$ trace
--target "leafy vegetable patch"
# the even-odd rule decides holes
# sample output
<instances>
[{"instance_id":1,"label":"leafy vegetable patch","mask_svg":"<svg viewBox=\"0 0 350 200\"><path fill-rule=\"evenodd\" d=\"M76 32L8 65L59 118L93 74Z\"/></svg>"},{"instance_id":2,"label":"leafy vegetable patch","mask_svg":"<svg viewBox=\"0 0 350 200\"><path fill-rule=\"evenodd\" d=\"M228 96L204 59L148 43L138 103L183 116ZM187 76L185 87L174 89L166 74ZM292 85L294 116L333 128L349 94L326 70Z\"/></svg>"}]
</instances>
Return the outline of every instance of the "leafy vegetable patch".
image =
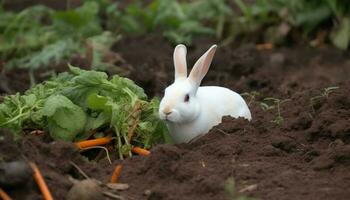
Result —
<instances>
[{"instance_id":1,"label":"leafy vegetable patch","mask_svg":"<svg viewBox=\"0 0 350 200\"><path fill-rule=\"evenodd\" d=\"M37 5L29 7L17 13L15 12L4 10L0 7L0 57L4 63L4 67L8 69L15 68L20 68L29 69L30 77L33 85L35 81L33 72L40 68L51 66L70 59L76 55L86 55L87 59L91 60L94 69L106 69L110 64L106 62L102 59L103 55L108 51L113 43L118 40L117 34L103 29L101 20L98 15L101 8L97 2L87 1L82 5L74 9L70 9L58 11L41 5Z\"/></svg>"},{"instance_id":2,"label":"leafy vegetable patch","mask_svg":"<svg viewBox=\"0 0 350 200\"><path fill-rule=\"evenodd\" d=\"M142 89L129 79L115 75L109 79L106 73L94 71L86 71L70 65L70 72L61 73L56 77L41 84L35 86L22 95L18 94L6 96L0 106L0 127L9 128L18 138L25 132L22 130L34 130L36 129L48 131L53 139L68 141L78 141L87 139L93 136L103 136L112 132L116 138L116 148L118 149L120 158L130 154L132 145L141 146L145 148L149 148L156 143L163 142L167 138L167 128L157 116L159 100L155 99L148 101L147 97Z\"/></svg>"}]
</instances>

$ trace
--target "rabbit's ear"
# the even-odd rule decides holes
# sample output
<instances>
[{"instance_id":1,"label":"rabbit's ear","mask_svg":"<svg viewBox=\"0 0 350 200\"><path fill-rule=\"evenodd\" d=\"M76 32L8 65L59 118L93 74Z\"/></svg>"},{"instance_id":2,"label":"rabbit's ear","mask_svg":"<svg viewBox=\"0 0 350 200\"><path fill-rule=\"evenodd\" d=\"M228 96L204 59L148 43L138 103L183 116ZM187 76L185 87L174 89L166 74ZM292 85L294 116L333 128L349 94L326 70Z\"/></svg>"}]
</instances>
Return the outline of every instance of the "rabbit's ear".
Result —
<instances>
[{"instance_id":1,"label":"rabbit's ear","mask_svg":"<svg viewBox=\"0 0 350 200\"><path fill-rule=\"evenodd\" d=\"M185 46L182 44L180 44L175 47L175 48L173 56L175 69L175 80L179 78L186 78L187 76L187 72L186 55L187 51Z\"/></svg>"},{"instance_id":2,"label":"rabbit's ear","mask_svg":"<svg viewBox=\"0 0 350 200\"><path fill-rule=\"evenodd\" d=\"M217 45L212 45L209 50L198 59L190 73L189 78L192 81L198 86L199 86L202 80L208 71L209 67L211 63L217 47Z\"/></svg>"}]
</instances>

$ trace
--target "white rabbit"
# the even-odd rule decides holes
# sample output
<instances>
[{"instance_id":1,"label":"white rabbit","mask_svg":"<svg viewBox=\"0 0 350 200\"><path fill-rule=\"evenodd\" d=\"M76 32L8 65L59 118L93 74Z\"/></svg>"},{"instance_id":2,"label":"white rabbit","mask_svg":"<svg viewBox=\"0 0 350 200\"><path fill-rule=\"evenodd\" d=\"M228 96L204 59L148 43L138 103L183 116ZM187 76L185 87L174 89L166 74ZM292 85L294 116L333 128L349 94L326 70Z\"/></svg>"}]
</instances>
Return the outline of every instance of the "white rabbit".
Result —
<instances>
[{"instance_id":1,"label":"white rabbit","mask_svg":"<svg viewBox=\"0 0 350 200\"><path fill-rule=\"evenodd\" d=\"M185 46L181 44L176 46L174 51L175 79L174 83L167 87L163 98L160 103L159 114L161 119L166 121L171 136L175 143L179 143L188 142L197 137L205 134L214 126L220 123L223 116L231 116L235 118L243 117L251 121L251 113L244 99L237 93L227 88L214 86L204 86L200 87L200 83L208 71L217 47L215 44L204 54L198 60L187 78L187 72L186 55L187 51Z\"/></svg>"}]
</instances>

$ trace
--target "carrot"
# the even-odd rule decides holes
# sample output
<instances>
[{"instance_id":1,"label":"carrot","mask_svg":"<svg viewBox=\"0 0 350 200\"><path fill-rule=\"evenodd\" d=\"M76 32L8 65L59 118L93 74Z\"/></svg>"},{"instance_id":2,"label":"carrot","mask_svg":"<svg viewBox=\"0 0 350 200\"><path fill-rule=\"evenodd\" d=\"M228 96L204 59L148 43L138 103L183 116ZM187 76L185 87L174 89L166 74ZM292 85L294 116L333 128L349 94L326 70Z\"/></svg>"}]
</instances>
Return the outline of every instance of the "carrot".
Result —
<instances>
[{"instance_id":1,"label":"carrot","mask_svg":"<svg viewBox=\"0 0 350 200\"><path fill-rule=\"evenodd\" d=\"M111 177L111 183L117 183L119 177L121 173L122 167L122 165L117 165L115 168Z\"/></svg>"},{"instance_id":2,"label":"carrot","mask_svg":"<svg viewBox=\"0 0 350 200\"><path fill-rule=\"evenodd\" d=\"M31 167L34 172L34 178L40 190L41 191L44 198L44 200L53 200L53 198L50 192L40 171L36 164L32 162L29 163Z\"/></svg>"},{"instance_id":3,"label":"carrot","mask_svg":"<svg viewBox=\"0 0 350 200\"><path fill-rule=\"evenodd\" d=\"M257 44L256 47L257 50L270 50L274 48L273 44L271 43L265 43L261 44Z\"/></svg>"},{"instance_id":4,"label":"carrot","mask_svg":"<svg viewBox=\"0 0 350 200\"><path fill-rule=\"evenodd\" d=\"M75 143L80 149L96 146L104 145L109 143L112 139L111 137L104 137L100 138L94 139L82 141L81 142L77 142Z\"/></svg>"},{"instance_id":5,"label":"carrot","mask_svg":"<svg viewBox=\"0 0 350 200\"><path fill-rule=\"evenodd\" d=\"M12 199L1 187L0 189L0 198L3 200L12 200Z\"/></svg>"},{"instance_id":6,"label":"carrot","mask_svg":"<svg viewBox=\"0 0 350 200\"><path fill-rule=\"evenodd\" d=\"M148 156L150 153L151 152L147 150L139 147L133 147L131 151L134 153L144 156Z\"/></svg>"}]
</instances>

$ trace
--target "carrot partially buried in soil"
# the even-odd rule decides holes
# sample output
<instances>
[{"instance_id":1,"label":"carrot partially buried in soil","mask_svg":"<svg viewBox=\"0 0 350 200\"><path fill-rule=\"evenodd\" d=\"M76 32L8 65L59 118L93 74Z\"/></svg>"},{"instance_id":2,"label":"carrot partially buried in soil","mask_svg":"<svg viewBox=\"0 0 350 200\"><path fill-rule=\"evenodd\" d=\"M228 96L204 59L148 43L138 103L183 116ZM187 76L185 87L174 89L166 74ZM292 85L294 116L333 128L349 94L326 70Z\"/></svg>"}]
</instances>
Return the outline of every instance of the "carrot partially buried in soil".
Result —
<instances>
[{"instance_id":1,"label":"carrot partially buried in soil","mask_svg":"<svg viewBox=\"0 0 350 200\"><path fill-rule=\"evenodd\" d=\"M111 137L104 137L100 138L94 139L82 141L80 142L79 142L74 143L81 149L82 149L90 147L104 145L109 143L112 139Z\"/></svg>"},{"instance_id":2,"label":"carrot partially buried in soil","mask_svg":"<svg viewBox=\"0 0 350 200\"><path fill-rule=\"evenodd\" d=\"M31 162L29 163L31 167L34 172L34 178L40 190L41 191L44 198L44 200L53 200L53 198L44 179L43 178L39 169L35 163Z\"/></svg>"},{"instance_id":3,"label":"carrot partially buried in soil","mask_svg":"<svg viewBox=\"0 0 350 200\"><path fill-rule=\"evenodd\" d=\"M122 167L122 165L117 165L115 168L111 177L111 183L117 183L118 180L121 173Z\"/></svg>"},{"instance_id":4,"label":"carrot partially buried in soil","mask_svg":"<svg viewBox=\"0 0 350 200\"><path fill-rule=\"evenodd\" d=\"M265 43L261 44L257 44L256 47L257 50L270 50L274 48L274 45L271 43Z\"/></svg>"},{"instance_id":5,"label":"carrot partially buried in soil","mask_svg":"<svg viewBox=\"0 0 350 200\"><path fill-rule=\"evenodd\" d=\"M139 147L133 147L131 151L134 153L144 156L148 156L150 153L151 152L147 150Z\"/></svg>"},{"instance_id":6,"label":"carrot partially buried in soil","mask_svg":"<svg viewBox=\"0 0 350 200\"><path fill-rule=\"evenodd\" d=\"M0 198L3 200L12 200L12 199L1 187L0 189Z\"/></svg>"}]
</instances>

